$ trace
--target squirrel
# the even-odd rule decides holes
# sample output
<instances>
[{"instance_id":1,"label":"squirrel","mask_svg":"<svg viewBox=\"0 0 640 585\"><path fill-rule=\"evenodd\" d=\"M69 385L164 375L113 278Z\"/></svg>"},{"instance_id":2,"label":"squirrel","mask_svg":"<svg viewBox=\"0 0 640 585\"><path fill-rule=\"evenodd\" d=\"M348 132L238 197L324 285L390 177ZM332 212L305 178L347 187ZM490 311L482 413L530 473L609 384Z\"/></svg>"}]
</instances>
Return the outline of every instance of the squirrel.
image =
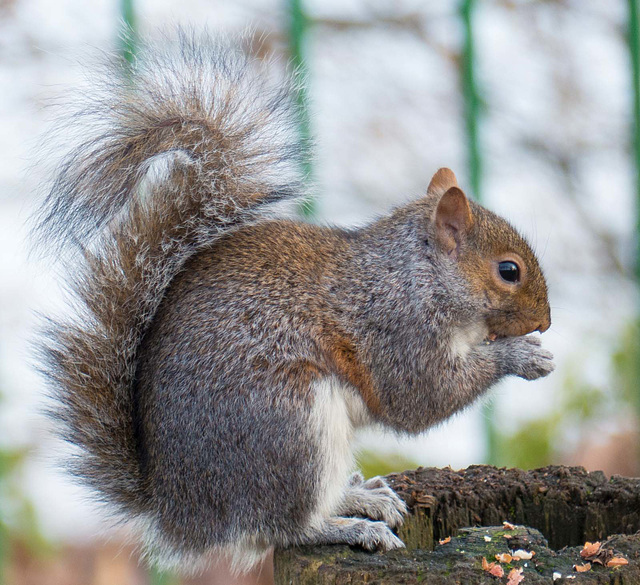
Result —
<instances>
[{"instance_id":1,"label":"squirrel","mask_svg":"<svg viewBox=\"0 0 640 585\"><path fill-rule=\"evenodd\" d=\"M60 165L40 209L36 239L60 253L73 268L74 315L49 319L41 341L41 363L55 400L51 408L61 433L77 449L68 465L117 514L138 524L147 556L161 567L194 573L223 556L240 572L253 568L272 548L309 544L345 543L373 551L403 547L395 533L408 509L382 478L365 479L355 471L351 443L355 429L374 424L400 433L419 434L469 405L506 375L535 380L554 370L552 353L542 348L538 334L551 326L546 282L534 251L508 222L466 197L450 169L437 170L423 196L356 230L314 225L290 218L283 208L306 193L301 163L309 154L296 133L295 76L274 76L268 63L249 57L242 44L181 30L177 41L143 45L130 71L115 64L69 122L77 137Z\"/></svg>"}]
</instances>

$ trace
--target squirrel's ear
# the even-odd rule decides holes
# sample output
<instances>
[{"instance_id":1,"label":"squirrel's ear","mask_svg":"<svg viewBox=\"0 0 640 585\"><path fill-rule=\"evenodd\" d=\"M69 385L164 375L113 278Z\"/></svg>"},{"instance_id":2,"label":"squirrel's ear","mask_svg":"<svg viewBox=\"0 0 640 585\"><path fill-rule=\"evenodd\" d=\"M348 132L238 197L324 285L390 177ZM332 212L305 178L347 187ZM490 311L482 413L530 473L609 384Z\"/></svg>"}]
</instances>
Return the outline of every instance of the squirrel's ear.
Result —
<instances>
[{"instance_id":1,"label":"squirrel's ear","mask_svg":"<svg viewBox=\"0 0 640 585\"><path fill-rule=\"evenodd\" d=\"M456 186L452 186L442 196L437 206L434 223L436 231L436 237L438 242L450 257L457 259L460 245L466 232L471 226L473 222L473 218L468 200L462 190Z\"/></svg>"},{"instance_id":2,"label":"squirrel's ear","mask_svg":"<svg viewBox=\"0 0 640 585\"><path fill-rule=\"evenodd\" d=\"M454 172L447 168L440 168L433 176L427 189L427 194L439 197L443 195L452 187L459 187Z\"/></svg>"}]
</instances>

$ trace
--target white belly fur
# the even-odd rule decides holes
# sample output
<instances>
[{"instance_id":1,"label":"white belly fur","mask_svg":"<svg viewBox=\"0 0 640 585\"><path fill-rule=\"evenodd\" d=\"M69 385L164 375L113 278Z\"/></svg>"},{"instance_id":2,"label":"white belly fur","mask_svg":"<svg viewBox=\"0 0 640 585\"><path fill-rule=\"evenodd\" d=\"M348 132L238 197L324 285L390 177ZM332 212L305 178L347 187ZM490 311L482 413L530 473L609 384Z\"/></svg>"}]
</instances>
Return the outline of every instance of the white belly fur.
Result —
<instances>
[{"instance_id":1,"label":"white belly fur","mask_svg":"<svg viewBox=\"0 0 640 585\"><path fill-rule=\"evenodd\" d=\"M315 400L311 419L321 450L321 461L319 499L314 521L319 522L323 519L335 515L335 511L342 500L347 481L354 468L355 463L352 447L354 429L367 424L369 418L365 404L359 394L353 389L332 378L326 378L313 386Z\"/></svg>"}]
</instances>

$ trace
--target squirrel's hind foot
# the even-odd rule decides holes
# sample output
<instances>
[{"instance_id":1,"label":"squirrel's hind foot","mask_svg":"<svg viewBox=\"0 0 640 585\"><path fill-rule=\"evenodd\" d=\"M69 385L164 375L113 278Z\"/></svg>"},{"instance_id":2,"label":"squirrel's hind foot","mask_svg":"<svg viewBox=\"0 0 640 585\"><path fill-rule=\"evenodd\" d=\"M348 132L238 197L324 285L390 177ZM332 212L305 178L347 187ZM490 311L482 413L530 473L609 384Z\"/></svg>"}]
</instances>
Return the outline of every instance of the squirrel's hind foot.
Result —
<instances>
[{"instance_id":1,"label":"squirrel's hind foot","mask_svg":"<svg viewBox=\"0 0 640 585\"><path fill-rule=\"evenodd\" d=\"M405 547L404 543L396 536L385 522L359 518L333 517L324 520L320 526L315 528L301 544L319 545L326 544L347 544L353 546L359 546L368 551L388 551Z\"/></svg>"}]
</instances>

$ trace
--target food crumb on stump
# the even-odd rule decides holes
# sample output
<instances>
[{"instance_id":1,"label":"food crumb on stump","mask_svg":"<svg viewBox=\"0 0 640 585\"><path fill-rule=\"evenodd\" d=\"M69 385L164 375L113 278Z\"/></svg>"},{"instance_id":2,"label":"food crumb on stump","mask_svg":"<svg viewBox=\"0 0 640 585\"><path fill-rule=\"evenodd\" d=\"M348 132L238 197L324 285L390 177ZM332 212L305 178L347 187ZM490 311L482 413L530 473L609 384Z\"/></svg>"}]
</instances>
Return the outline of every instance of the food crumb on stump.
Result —
<instances>
[{"instance_id":1,"label":"food crumb on stump","mask_svg":"<svg viewBox=\"0 0 640 585\"><path fill-rule=\"evenodd\" d=\"M591 563L588 562L581 565L574 565L573 569L577 572L586 572L591 570Z\"/></svg>"},{"instance_id":2,"label":"food crumb on stump","mask_svg":"<svg viewBox=\"0 0 640 585\"><path fill-rule=\"evenodd\" d=\"M525 577L523 573L523 568L513 568L508 575L508 580L506 585L517 585L524 581Z\"/></svg>"},{"instance_id":3,"label":"food crumb on stump","mask_svg":"<svg viewBox=\"0 0 640 585\"><path fill-rule=\"evenodd\" d=\"M495 577L502 578L504 575L504 571L502 567L494 562L489 563L485 557L482 557L482 569L490 574Z\"/></svg>"}]
</instances>

